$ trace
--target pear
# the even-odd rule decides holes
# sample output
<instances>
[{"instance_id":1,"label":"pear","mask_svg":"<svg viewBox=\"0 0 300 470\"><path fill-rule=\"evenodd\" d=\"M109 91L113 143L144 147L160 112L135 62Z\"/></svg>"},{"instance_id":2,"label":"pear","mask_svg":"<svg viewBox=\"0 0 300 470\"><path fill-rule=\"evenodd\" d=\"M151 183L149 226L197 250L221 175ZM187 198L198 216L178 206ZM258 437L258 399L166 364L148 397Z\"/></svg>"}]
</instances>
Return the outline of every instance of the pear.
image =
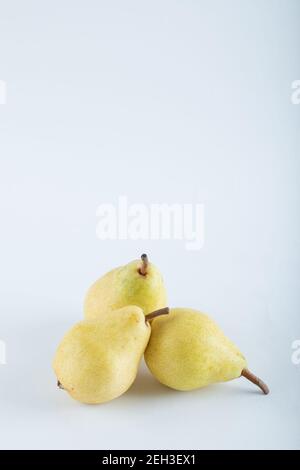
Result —
<instances>
[{"instance_id":1,"label":"pear","mask_svg":"<svg viewBox=\"0 0 300 470\"><path fill-rule=\"evenodd\" d=\"M243 376L259 386L266 395L269 391L268 387L258 378L247 369L247 363L245 358L239 350L223 333L216 323L206 314L188 308L173 308L167 317L156 318L151 325L151 337L145 353L145 360L148 367L157 380L171 388L184 391L200 388L213 383L224 382Z\"/></svg>"},{"instance_id":2,"label":"pear","mask_svg":"<svg viewBox=\"0 0 300 470\"><path fill-rule=\"evenodd\" d=\"M103 311L118 309L128 305L135 305L140 307L144 311L145 315L158 309L166 307L167 303L167 296L162 277L159 271L153 264L149 262L146 254L142 254L141 260L136 260L126 265L114 269L96 281L89 289L86 295L84 303L84 313L85 319L97 319Z\"/></svg>"},{"instance_id":3,"label":"pear","mask_svg":"<svg viewBox=\"0 0 300 470\"><path fill-rule=\"evenodd\" d=\"M68 392L72 398L84 403L94 404L109 401L121 395L128 390L135 379L140 361L149 340L151 328L148 321L158 315L169 313L167 308L152 313L145 317L143 310L136 306L128 306L118 310L102 314L99 320L85 320L78 323L64 336L56 352L53 363L53 367L58 381L58 386Z\"/></svg>"}]
</instances>

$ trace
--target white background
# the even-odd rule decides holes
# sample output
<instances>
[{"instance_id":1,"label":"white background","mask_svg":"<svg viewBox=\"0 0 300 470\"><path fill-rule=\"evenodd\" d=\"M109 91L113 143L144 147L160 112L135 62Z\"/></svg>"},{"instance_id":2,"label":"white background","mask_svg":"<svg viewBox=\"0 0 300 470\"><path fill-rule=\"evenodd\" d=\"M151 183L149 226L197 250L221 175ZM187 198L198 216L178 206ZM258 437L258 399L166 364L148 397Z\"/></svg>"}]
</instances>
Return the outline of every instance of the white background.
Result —
<instances>
[{"instance_id":1,"label":"white background","mask_svg":"<svg viewBox=\"0 0 300 470\"><path fill-rule=\"evenodd\" d=\"M6 1L0 0L0 79L7 82L7 105L0 105L0 180L1 234L0 257L0 339L6 342L7 365L0 365L0 448L122 448L173 449L180 448L300 448L300 367L291 362L293 340L300 339L299 248L299 130L300 106L291 104L291 82L300 78L299 47L300 4L297 0L201 1L192 0L114 1ZM188 393L175 392L159 385L143 367L133 387L118 400L99 406L82 406L57 389L50 362L62 334L82 316L82 299L89 284L109 269L138 257L144 250L164 274L171 306L190 306L210 313L247 356L251 369L267 381L272 393L265 397L244 379ZM184 241L100 241L96 236L96 208L103 202L117 203L119 195L126 195L130 203L205 203L205 245L201 251L186 251Z\"/></svg>"}]
</instances>

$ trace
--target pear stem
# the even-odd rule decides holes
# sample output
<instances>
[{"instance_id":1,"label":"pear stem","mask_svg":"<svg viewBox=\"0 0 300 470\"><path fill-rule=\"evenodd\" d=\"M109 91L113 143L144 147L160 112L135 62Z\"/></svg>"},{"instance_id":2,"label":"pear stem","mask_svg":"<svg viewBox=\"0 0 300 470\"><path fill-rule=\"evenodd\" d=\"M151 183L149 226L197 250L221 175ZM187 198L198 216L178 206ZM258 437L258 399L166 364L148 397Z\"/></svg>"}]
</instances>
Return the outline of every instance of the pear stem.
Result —
<instances>
[{"instance_id":1,"label":"pear stem","mask_svg":"<svg viewBox=\"0 0 300 470\"><path fill-rule=\"evenodd\" d=\"M146 254L142 254L141 257L142 262L141 266L138 271L142 276L146 276L147 272L148 264L149 263L148 256Z\"/></svg>"},{"instance_id":2,"label":"pear stem","mask_svg":"<svg viewBox=\"0 0 300 470\"><path fill-rule=\"evenodd\" d=\"M62 389L63 391L64 389L64 388L59 380L58 379L57 384L58 388Z\"/></svg>"},{"instance_id":3,"label":"pear stem","mask_svg":"<svg viewBox=\"0 0 300 470\"><path fill-rule=\"evenodd\" d=\"M250 381L254 384L258 386L263 392L266 396L269 392L269 389L267 385L259 378L255 375L248 369L243 369L241 375Z\"/></svg>"},{"instance_id":4,"label":"pear stem","mask_svg":"<svg viewBox=\"0 0 300 470\"><path fill-rule=\"evenodd\" d=\"M169 307L165 307L158 310L154 311L150 313L145 316L145 321L147 322L152 319L159 316L169 314Z\"/></svg>"}]
</instances>

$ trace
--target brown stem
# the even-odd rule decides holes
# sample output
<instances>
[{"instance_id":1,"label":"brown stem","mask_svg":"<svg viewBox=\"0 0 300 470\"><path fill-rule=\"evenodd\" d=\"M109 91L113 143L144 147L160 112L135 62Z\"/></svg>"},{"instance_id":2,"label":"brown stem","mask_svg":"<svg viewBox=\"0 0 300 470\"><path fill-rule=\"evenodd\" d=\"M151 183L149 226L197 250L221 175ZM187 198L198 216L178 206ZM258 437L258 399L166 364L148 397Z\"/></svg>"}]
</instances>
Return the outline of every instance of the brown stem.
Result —
<instances>
[{"instance_id":1,"label":"brown stem","mask_svg":"<svg viewBox=\"0 0 300 470\"><path fill-rule=\"evenodd\" d=\"M269 393L269 389L267 385L259 378L250 371L247 369L243 369L241 375L259 387L263 392L263 393L267 395Z\"/></svg>"},{"instance_id":2,"label":"brown stem","mask_svg":"<svg viewBox=\"0 0 300 470\"><path fill-rule=\"evenodd\" d=\"M169 307L165 307L158 310L154 311L150 313L145 316L145 321L147 322L152 319L159 316L169 314Z\"/></svg>"},{"instance_id":3,"label":"brown stem","mask_svg":"<svg viewBox=\"0 0 300 470\"><path fill-rule=\"evenodd\" d=\"M146 276L147 274L147 270L149 261L148 260L148 256L146 254L142 254L141 256L141 260L142 260L141 266L138 271L141 275Z\"/></svg>"},{"instance_id":4,"label":"brown stem","mask_svg":"<svg viewBox=\"0 0 300 470\"><path fill-rule=\"evenodd\" d=\"M62 389L63 391L64 389L64 388L59 380L58 379L57 384L58 388Z\"/></svg>"}]
</instances>

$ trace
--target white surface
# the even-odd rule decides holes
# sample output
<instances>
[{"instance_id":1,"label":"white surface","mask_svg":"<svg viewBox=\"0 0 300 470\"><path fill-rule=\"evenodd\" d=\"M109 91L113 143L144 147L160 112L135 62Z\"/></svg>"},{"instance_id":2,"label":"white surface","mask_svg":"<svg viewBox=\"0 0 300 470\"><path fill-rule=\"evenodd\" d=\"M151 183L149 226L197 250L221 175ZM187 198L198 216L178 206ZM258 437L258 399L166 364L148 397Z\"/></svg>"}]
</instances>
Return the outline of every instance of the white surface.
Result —
<instances>
[{"instance_id":1,"label":"white surface","mask_svg":"<svg viewBox=\"0 0 300 470\"><path fill-rule=\"evenodd\" d=\"M0 106L1 222L0 338L7 343L7 365L0 365L0 447L5 449L24 448L300 448L300 367L291 363L292 341L300 338L299 299L299 132L300 106L290 104L291 82L299 78L299 1L290 1L128 1L16 1L0 2L0 79L7 82L7 104ZM163 388L143 368L131 390L119 399L101 406L82 406L57 389L50 362L63 332L82 316L82 298L90 282L109 269L139 256L144 250L163 271L169 292L170 305L196 307L211 313L247 356L251 368L265 379L272 391L267 398L243 379L190 393L180 393ZM122 193L132 202L156 203L206 203L205 247L199 252L186 251L183 241L128 241L100 242L96 237L96 209L101 202L115 202Z\"/></svg>"}]
</instances>

